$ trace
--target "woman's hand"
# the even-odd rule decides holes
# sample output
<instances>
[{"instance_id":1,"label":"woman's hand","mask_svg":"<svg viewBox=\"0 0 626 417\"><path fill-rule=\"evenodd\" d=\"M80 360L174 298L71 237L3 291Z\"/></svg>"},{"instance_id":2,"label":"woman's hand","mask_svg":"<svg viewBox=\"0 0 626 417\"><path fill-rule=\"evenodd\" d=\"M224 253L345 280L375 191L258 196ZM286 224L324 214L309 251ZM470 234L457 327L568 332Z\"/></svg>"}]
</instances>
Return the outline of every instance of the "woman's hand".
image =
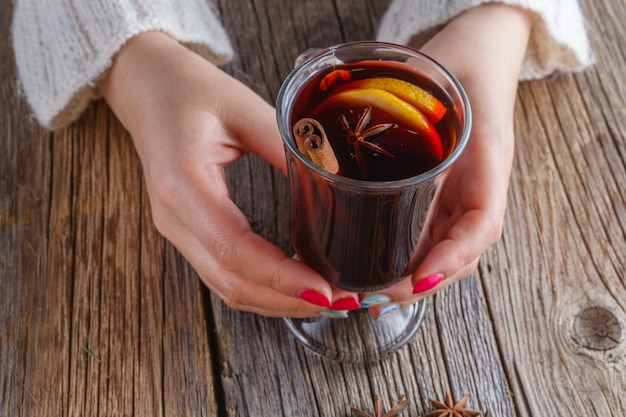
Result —
<instances>
[{"instance_id":1,"label":"woman's hand","mask_svg":"<svg viewBox=\"0 0 626 417\"><path fill-rule=\"evenodd\" d=\"M382 304L372 308L372 314L377 315L384 308L389 311L391 307L407 305L433 293L459 280L473 272L483 251L500 238L506 205L507 193L514 149L513 114L520 69L526 49L532 23L532 13L519 8L493 3L476 7L458 16L422 47L422 51L436 60L454 73L464 87L471 103L473 122L471 137L464 152L450 169L443 185L440 203L431 234L431 247L426 257L411 277L381 293L388 295L393 304Z\"/></svg>"},{"instance_id":2,"label":"woman's hand","mask_svg":"<svg viewBox=\"0 0 626 417\"><path fill-rule=\"evenodd\" d=\"M98 83L107 101L132 136L142 163L156 227L191 263L207 286L231 307L270 316L308 317L318 314L336 302L333 308L354 304L355 294L332 289L324 279L309 268L291 258L252 231L245 217L228 196L223 169L247 152L258 154L282 172L286 172L283 146L276 126L274 109L249 89L205 60L194 54L163 33L149 32L131 39L116 58L110 73ZM486 4L467 11L455 19L421 49L440 62L459 78L470 98L473 116L473 132L464 153L449 171L442 189L439 211L432 227L431 249L412 277L382 292L392 300L392 304L379 304L371 308L374 315L384 308L409 304L469 275L476 267L481 253L499 238L504 216L513 151L513 112L520 66L524 57L533 15L521 9L499 4Z\"/></svg>"},{"instance_id":3,"label":"woman's hand","mask_svg":"<svg viewBox=\"0 0 626 417\"><path fill-rule=\"evenodd\" d=\"M116 56L112 69L98 84L110 106L131 134L142 163L154 220L157 229L178 248L199 274L205 284L231 307L264 315L303 317L316 315L335 300L344 305L355 304L356 294L333 290L323 278L301 263L293 260L276 247L254 233L244 215L230 199L224 179L224 168L247 152L258 154L281 171L286 172L283 144L277 128L274 109L248 88L161 32L149 32L133 37Z\"/></svg>"}]
</instances>

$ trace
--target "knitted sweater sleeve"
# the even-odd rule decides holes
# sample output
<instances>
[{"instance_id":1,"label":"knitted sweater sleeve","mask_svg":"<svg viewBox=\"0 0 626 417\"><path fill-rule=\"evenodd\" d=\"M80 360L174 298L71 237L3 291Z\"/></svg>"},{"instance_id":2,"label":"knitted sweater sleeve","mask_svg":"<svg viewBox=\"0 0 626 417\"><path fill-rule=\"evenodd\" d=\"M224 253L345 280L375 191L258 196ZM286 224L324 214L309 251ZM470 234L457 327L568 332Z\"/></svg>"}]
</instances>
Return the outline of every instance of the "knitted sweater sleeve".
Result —
<instances>
[{"instance_id":1,"label":"knitted sweater sleeve","mask_svg":"<svg viewBox=\"0 0 626 417\"><path fill-rule=\"evenodd\" d=\"M207 0L130 0L108 1L80 0L20 0L15 3L12 27L12 40L21 87L38 121L45 126L54 128L67 125L78 117L92 100L99 96L94 82L111 66L113 56L133 35L152 30L160 30L167 33L216 64L224 63L232 57L233 52L227 36L218 19Z\"/></svg>"},{"instance_id":2,"label":"knitted sweater sleeve","mask_svg":"<svg viewBox=\"0 0 626 417\"><path fill-rule=\"evenodd\" d=\"M592 63L593 59L581 11L577 0L495 0L502 3L518 6L535 12L535 19L525 59L520 74L521 80L545 77L555 72L572 71L580 70ZM379 40L409 45L417 47L431 35L433 31L467 9L492 1L488 0L441 0L437 1L393 0L382 19L377 36Z\"/></svg>"}]
</instances>

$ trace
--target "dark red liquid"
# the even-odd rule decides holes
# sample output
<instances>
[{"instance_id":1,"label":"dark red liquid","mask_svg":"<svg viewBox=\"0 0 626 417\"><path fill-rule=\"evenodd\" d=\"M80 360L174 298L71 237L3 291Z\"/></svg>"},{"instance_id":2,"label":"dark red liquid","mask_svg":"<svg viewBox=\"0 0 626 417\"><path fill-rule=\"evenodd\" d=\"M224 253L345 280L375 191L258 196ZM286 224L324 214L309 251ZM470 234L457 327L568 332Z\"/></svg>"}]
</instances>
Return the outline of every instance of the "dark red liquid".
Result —
<instances>
[{"instance_id":1,"label":"dark red liquid","mask_svg":"<svg viewBox=\"0 0 626 417\"><path fill-rule=\"evenodd\" d=\"M297 96L292 115L292 125L303 117L313 117L322 124L339 162L341 176L371 181L387 181L414 177L435 167L454 150L458 128L454 106L446 92L428 79L388 63L368 62L367 65L341 66L320 74L308 83ZM352 187L329 179L312 170L295 157L289 157L292 206L291 221L292 240L299 258L327 279L334 286L351 291L365 292L379 290L394 284L413 272L428 249L428 218L432 215L431 202L436 194L434 181L430 180L416 185L370 191L356 190ZM418 85L437 97L447 108L445 116L434 125L438 132L443 150L442 158L434 158L423 146L424 142L404 125L376 108L372 109L370 126L393 122L393 128L368 139L393 154L392 158L362 147L365 170L357 164L353 146L346 140L347 134L341 120L341 114L345 115L353 128L366 106L353 108L336 104L328 105L326 101L335 91L347 82L370 77L395 77ZM349 72L349 80L338 78L324 90L319 86L325 76L337 68Z\"/></svg>"},{"instance_id":2,"label":"dark red liquid","mask_svg":"<svg viewBox=\"0 0 626 417\"><path fill-rule=\"evenodd\" d=\"M306 85L297 97L292 115L292 125L303 117L310 117L320 122L324 128L339 163L340 169L339 175L352 178L374 181L396 180L416 176L433 168L443 161L453 149L456 141L457 121L452 102L447 93L430 80L389 63L371 61L365 65L340 65L319 74ZM370 126L392 122L393 127L382 133L366 139L392 154L392 158L365 147L361 147L365 169L359 167L353 146L347 138L349 134L341 122L341 115L345 115L353 129L367 106L359 106L343 105L327 99L347 84L353 81L378 77L387 77L396 78L418 86L438 98L448 110L442 119L432 125L438 132L443 152L438 158L428 152L427 140L419 134L383 111L373 107ZM333 77L329 84L326 80L329 73L338 71L347 78ZM324 91L321 86L327 87Z\"/></svg>"}]
</instances>

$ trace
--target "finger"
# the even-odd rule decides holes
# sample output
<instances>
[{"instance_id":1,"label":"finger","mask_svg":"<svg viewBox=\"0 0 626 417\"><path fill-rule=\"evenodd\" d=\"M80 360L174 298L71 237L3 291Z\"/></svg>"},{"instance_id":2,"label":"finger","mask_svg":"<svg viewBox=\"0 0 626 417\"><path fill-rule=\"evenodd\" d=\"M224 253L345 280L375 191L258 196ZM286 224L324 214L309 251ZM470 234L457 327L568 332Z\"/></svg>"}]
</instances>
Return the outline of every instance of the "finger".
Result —
<instances>
[{"instance_id":1,"label":"finger","mask_svg":"<svg viewBox=\"0 0 626 417\"><path fill-rule=\"evenodd\" d=\"M474 265L483 251L497 240L501 233L500 219L495 215L490 215L484 210L472 210L465 213L449 230L444 237L433 246L412 276L412 283L415 290L422 293L431 289L421 280L428 279L433 283L436 275L444 279L456 276L468 265Z\"/></svg>"},{"instance_id":2,"label":"finger","mask_svg":"<svg viewBox=\"0 0 626 417\"><path fill-rule=\"evenodd\" d=\"M202 242L202 249L197 256L213 258L221 269L246 278L252 282L290 297L301 297L318 305L328 307L333 296L331 288L327 281L309 267L289 257L278 248L252 231L245 217L232 201L217 200L212 202L195 203L207 207L198 211L205 214L201 216L190 211L183 222L175 218L167 221L167 225L162 227L162 233L181 250L191 245L188 241L193 236L197 241ZM188 206L194 206L193 201Z\"/></svg>"},{"instance_id":3,"label":"finger","mask_svg":"<svg viewBox=\"0 0 626 417\"><path fill-rule=\"evenodd\" d=\"M258 284L251 282L245 278L221 269L215 263L213 268L206 268L199 272L201 278L205 285L228 306L233 309L245 311L271 317L286 317L303 318L316 316L327 308L318 306L295 297L290 297Z\"/></svg>"},{"instance_id":4,"label":"finger","mask_svg":"<svg viewBox=\"0 0 626 417\"><path fill-rule=\"evenodd\" d=\"M211 76L216 89L215 93L219 95L221 89L228 89L228 91L221 91L223 100L219 102L219 106L216 110L224 124L226 131L232 132L241 148L247 152L257 154L281 171L286 174L286 164L283 143L277 126L275 109L247 86L213 66Z\"/></svg>"},{"instance_id":5,"label":"finger","mask_svg":"<svg viewBox=\"0 0 626 417\"><path fill-rule=\"evenodd\" d=\"M382 297L386 297L388 301L379 303L367 308L369 313L376 320L384 319L394 314L398 311L433 295L451 285L470 275L476 268L479 259L466 266L455 275L441 281L429 290L418 294L412 294L407 297L407 288L411 288L411 278L409 277L405 281L385 290L380 293L376 293L376 296Z\"/></svg>"},{"instance_id":6,"label":"finger","mask_svg":"<svg viewBox=\"0 0 626 417\"><path fill-rule=\"evenodd\" d=\"M275 109L267 103L257 97L258 101L249 112L255 111L250 116L250 125L245 124L241 127L240 140L243 144L246 151L260 156L287 176L286 160L283 142L277 125ZM253 129L249 128L254 125Z\"/></svg>"},{"instance_id":7,"label":"finger","mask_svg":"<svg viewBox=\"0 0 626 417\"><path fill-rule=\"evenodd\" d=\"M462 279L470 275L475 271L478 264L479 257L463 267L453 275L445 277L442 276L435 280L427 286L422 286L423 291L415 292L415 286L411 275L393 286L378 292L361 296L361 302L363 307L368 307L372 316L377 317L380 310L388 308L390 304L396 304L402 308L428 297ZM373 304L367 301L371 299L378 301Z\"/></svg>"},{"instance_id":8,"label":"finger","mask_svg":"<svg viewBox=\"0 0 626 417\"><path fill-rule=\"evenodd\" d=\"M342 311L354 310L360 308L361 306L358 293L354 292L351 292L333 287L332 290L332 303L329 309L334 310L344 310Z\"/></svg>"},{"instance_id":9,"label":"finger","mask_svg":"<svg viewBox=\"0 0 626 417\"><path fill-rule=\"evenodd\" d=\"M314 291L330 300L333 296L330 286L320 275L304 264L289 257L278 248L258 235L249 228L235 232L226 230L224 235L212 236L213 241L205 244L209 252L224 269L245 277L258 284L272 289L288 296L297 296L304 291ZM321 303L326 305L328 301Z\"/></svg>"},{"instance_id":10,"label":"finger","mask_svg":"<svg viewBox=\"0 0 626 417\"><path fill-rule=\"evenodd\" d=\"M438 292L455 283L469 276L476 271L479 260L477 257L475 260L466 265L451 276L443 277L434 285L430 286L423 291L418 292L414 291L416 286L413 286L413 296L406 300L399 303L403 306L413 303L433 295Z\"/></svg>"},{"instance_id":11,"label":"finger","mask_svg":"<svg viewBox=\"0 0 626 417\"><path fill-rule=\"evenodd\" d=\"M246 311L273 317L311 317L316 315L325 308L306 301L295 294L289 295L283 294L272 288L256 283L248 278L226 269L214 258L208 253L202 242L191 233L176 232L168 237L168 238L180 251L193 266L206 286L229 306L234 309Z\"/></svg>"}]
</instances>

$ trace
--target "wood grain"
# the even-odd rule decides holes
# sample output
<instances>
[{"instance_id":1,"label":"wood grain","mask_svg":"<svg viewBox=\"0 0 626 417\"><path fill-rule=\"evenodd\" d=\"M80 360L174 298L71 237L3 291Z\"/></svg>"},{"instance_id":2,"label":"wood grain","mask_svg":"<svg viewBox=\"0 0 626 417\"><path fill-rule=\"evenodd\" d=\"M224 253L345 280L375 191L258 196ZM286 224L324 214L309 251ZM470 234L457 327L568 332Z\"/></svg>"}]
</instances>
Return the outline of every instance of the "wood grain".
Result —
<instances>
[{"instance_id":1,"label":"wood grain","mask_svg":"<svg viewBox=\"0 0 626 417\"><path fill-rule=\"evenodd\" d=\"M596 65L584 73L521 84L516 115L517 149L510 194L508 215L503 240L485 255L480 269L504 364L513 391L516 408L521 416L555 415L622 416L626 410L622 395L626 391L625 342L623 334L607 349L594 348L583 342L575 327L581 316L591 307L606 311L605 319L585 331L601 336L607 324L606 317L612 316L612 325L624 329L626 325L625 303L626 297L626 237L624 221L626 179L624 124L626 120L626 91L620 79L623 75L625 30L620 17L626 15L626 3L622 1L584 2L584 8L596 57Z\"/></svg>"},{"instance_id":2,"label":"wood grain","mask_svg":"<svg viewBox=\"0 0 626 417\"><path fill-rule=\"evenodd\" d=\"M503 238L485 253L476 274L430 298L423 326L410 344L385 361L364 365L337 364L320 359L298 346L281 321L231 310L205 289L185 259L154 230L140 165L128 135L103 102L96 103L71 127L50 133L32 121L28 104L20 93L9 34L12 1L0 1L0 416L350 416L349 404L373 413L376 393L387 410L405 393L412 403L403 416L418 417L432 409L428 398L442 398L447 390L457 399L470 392L469 407L490 410L493 417L568 416L626 416L626 209L626 90L623 85L626 58L625 0L582 0L597 63L584 72L521 84L515 114L517 145ZM215 2L238 55L225 69L271 102L300 51L345 41L371 38L388 1L364 0L219 0ZM227 178L232 198L246 214L254 230L290 254L287 180L258 157L247 156L228 168Z\"/></svg>"},{"instance_id":3,"label":"wood grain","mask_svg":"<svg viewBox=\"0 0 626 417\"><path fill-rule=\"evenodd\" d=\"M205 319L206 305L198 278L177 252L158 235L153 227L139 162L129 136L102 102L92 106L79 121L66 129L50 132L38 127L31 117L29 108L17 89L15 66L9 37L11 1L2 1L1 53L0 170L0 416L109 416L218 415L209 330Z\"/></svg>"}]
</instances>

